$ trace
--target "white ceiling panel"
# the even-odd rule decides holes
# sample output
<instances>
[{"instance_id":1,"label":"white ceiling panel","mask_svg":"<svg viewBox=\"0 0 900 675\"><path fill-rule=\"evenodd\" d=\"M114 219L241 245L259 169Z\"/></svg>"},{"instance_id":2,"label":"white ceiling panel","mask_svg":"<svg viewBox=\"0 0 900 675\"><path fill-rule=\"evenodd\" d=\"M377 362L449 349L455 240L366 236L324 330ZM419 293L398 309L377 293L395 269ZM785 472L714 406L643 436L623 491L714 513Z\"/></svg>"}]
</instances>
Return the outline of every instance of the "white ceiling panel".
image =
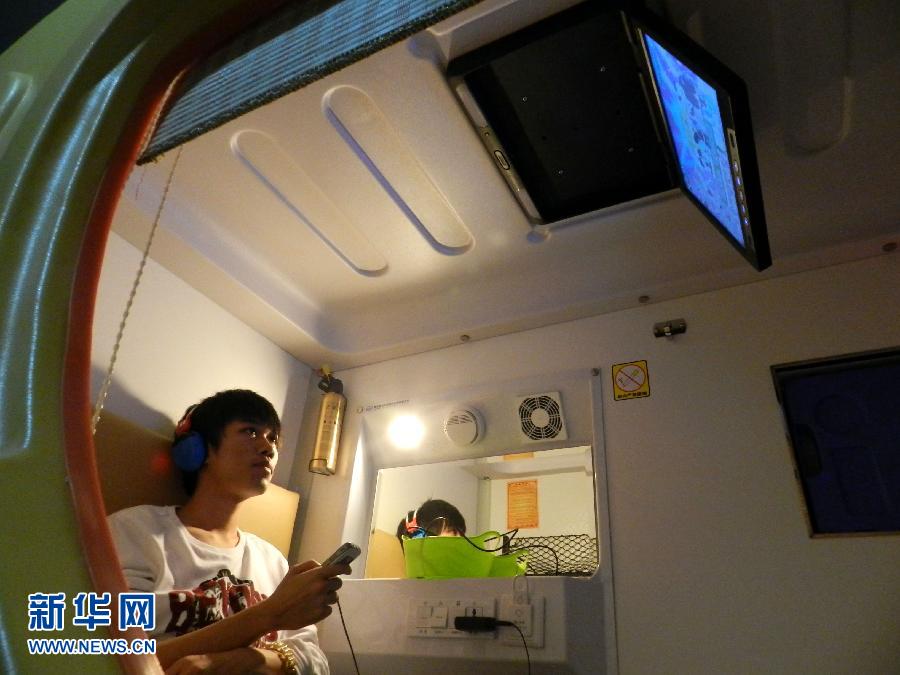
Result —
<instances>
[{"instance_id":1,"label":"white ceiling panel","mask_svg":"<svg viewBox=\"0 0 900 675\"><path fill-rule=\"evenodd\" d=\"M429 30L195 139L183 147L152 256L304 362L343 368L453 344L465 333L474 339L633 306L645 295L652 302L882 253L881 246L900 236L900 132L900 11L894 2L828 2L832 15L818 22L819 3L752 3L675 0L664 3L672 20L748 81L774 266L762 274L754 271L685 197L674 191L554 225L545 242L529 242L530 225L481 143L442 74L447 59L573 2L484 1ZM176 153L172 150L158 162L134 169L113 227L142 249Z\"/></svg>"}]
</instances>

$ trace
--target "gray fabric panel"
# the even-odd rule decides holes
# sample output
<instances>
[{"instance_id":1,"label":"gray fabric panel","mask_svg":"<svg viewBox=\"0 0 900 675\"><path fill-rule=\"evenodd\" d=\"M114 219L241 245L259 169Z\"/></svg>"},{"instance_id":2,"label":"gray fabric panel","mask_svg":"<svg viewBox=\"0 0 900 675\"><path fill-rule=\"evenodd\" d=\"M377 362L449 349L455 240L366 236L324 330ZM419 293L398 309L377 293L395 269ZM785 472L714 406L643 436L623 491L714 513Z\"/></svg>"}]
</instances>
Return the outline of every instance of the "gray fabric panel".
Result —
<instances>
[{"instance_id":1,"label":"gray fabric panel","mask_svg":"<svg viewBox=\"0 0 900 675\"><path fill-rule=\"evenodd\" d=\"M368 56L480 1L476 0L313 0L308 2L292 3L212 56L195 68L159 123L137 164L142 164L171 149L250 111Z\"/></svg>"}]
</instances>

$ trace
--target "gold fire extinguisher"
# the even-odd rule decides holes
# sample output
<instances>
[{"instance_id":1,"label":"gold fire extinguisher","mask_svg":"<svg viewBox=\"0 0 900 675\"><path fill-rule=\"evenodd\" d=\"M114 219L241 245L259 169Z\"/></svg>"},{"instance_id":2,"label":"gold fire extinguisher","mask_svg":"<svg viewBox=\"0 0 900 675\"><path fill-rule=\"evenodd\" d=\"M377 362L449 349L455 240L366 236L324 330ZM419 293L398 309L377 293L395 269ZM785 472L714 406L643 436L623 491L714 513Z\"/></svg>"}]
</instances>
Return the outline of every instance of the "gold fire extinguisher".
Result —
<instances>
[{"instance_id":1,"label":"gold fire extinguisher","mask_svg":"<svg viewBox=\"0 0 900 675\"><path fill-rule=\"evenodd\" d=\"M327 366L323 366L319 371L321 378L318 386L324 393L321 403L312 458L309 463L309 471L315 473L326 475L333 475L336 469L337 455L345 409L347 401L343 394L343 384L340 380L332 376Z\"/></svg>"}]
</instances>

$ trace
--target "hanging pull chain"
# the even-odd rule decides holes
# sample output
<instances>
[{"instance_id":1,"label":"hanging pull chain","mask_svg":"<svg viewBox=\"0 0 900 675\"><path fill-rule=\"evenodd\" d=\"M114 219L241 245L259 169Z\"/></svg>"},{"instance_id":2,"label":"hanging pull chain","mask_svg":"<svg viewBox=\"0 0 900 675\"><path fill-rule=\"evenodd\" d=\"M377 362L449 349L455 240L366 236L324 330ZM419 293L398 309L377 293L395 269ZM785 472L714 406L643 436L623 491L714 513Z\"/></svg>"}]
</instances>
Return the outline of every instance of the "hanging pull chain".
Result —
<instances>
[{"instance_id":1,"label":"hanging pull chain","mask_svg":"<svg viewBox=\"0 0 900 675\"><path fill-rule=\"evenodd\" d=\"M101 386L93 411L91 423L92 434L96 434L96 428L111 385L113 372L125 327L149 254L150 250L160 219L183 147L179 146L175 159L164 187L163 192L135 278L121 320L105 378Z\"/></svg>"}]
</instances>

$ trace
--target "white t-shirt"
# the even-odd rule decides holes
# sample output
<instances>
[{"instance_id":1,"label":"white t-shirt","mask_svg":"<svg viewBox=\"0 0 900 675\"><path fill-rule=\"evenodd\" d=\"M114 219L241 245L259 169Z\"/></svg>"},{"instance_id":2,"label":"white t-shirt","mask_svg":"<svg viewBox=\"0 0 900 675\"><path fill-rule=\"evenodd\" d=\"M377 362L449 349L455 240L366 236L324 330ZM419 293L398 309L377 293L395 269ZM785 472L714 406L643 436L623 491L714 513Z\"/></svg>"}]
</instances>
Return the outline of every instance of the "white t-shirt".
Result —
<instances>
[{"instance_id":1,"label":"white t-shirt","mask_svg":"<svg viewBox=\"0 0 900 675\"><path fill-rule=\"evenodd\" d=\"M174 506L165 507L146 505L125 509L109 516L108 520L128 586L131 590L156 593L156 628L150 635L159 639L167 639L205 626L254 604L271 595L288 570L288 564L283 555L273 545L250 533L239 530L239 542L234 548L220 548L205 543L192 536L177 517ZM318 643L316 626L312 625L293 631L281 631L268 635L266 639L283 641L293 649L302 675L329 675L328 662Z\"/></svg>"}]
</instances>

